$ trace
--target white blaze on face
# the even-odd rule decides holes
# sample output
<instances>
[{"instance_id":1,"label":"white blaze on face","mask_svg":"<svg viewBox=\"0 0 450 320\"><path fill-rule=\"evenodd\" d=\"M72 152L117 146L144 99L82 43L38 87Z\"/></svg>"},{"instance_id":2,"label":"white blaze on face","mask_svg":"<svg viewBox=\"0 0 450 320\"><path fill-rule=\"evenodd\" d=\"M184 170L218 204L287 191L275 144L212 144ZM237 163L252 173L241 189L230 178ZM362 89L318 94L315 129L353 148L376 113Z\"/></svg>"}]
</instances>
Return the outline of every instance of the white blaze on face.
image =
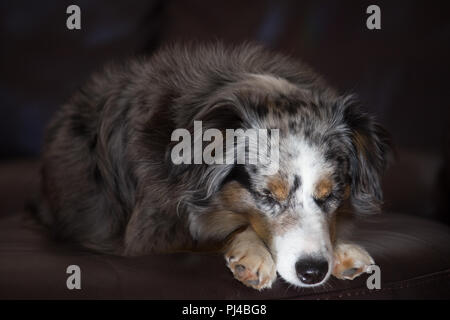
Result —
<instances>
[{"instance_id":1,"label":"white blaze on face","mask_svg":"<svg viewBox=\"0 0 450 320\"><path fill-rule=\"evenodd\" d=\"M322 259L328 261L328 274L322 282L326 281L332 269L332 252L329 233L327 229L326 224L322 219L314 218L310 216L303 216L299 225L280 236L273 237L273 250L275 253L277 266L277 270L281 277L287 281L298 286L311 286L301 282L297 275L295 266L297 262L303 258L313 257L318 259ZM320 283L314 285L320 285Z\"/></svg>"},{"instance_id":2,"label":"white blaze on face","mask_svg":"<svg viewBox=\"0 0 450 320\"><path fill-rule=\"evenodd\" d=\"M274 237L272 244L276 259L278 273L287 281L295 285L304 287L312 285L303 284L299 279L295 268L296 262L304 258L311 257L328 261L328 273L322 282L314 285L319 285L327 280L331 272L332 268L333 259L329 228L325 214L315 202L313 196L316 184L325 174L329 173L330 168L326 166L324 159L320 151L305 144L297 144L298 148L296 154L298 155L293 164L293 170L301 177L301 184L295 195L296 199L293 213L299 216L297 224L289 228L287 232Z\"/></svg>"}]
</instances>

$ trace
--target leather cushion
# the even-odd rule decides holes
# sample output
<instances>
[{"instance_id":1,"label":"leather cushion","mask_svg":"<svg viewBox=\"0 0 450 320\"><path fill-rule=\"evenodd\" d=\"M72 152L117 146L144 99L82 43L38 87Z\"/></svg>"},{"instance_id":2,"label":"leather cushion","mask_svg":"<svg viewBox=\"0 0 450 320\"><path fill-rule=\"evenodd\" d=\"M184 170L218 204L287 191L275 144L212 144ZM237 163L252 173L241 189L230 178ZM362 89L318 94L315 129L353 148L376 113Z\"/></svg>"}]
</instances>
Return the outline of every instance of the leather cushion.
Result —
<instances>
[{"instance_id":1,"label":"leather cushion","mask_svg":"<svg viewBox=\"0 0 450 320\"><path fill-rule=\"evenodd\" d=\"M46 232L26 213L21 212L0 218L0 298L6 299L53 298L113 298L142 299L268 299L369 298L450 298L450 231L448 227L426 220L395 214L384 214L357 223L351 238L368 249L381 269L381 290L369 290L366 286L367 274L352 281L344 281L333 278L325 285L319 288L309 289L292 287L279 278L271 289L259 292L241 285L226 268L224 259L220 255L185 253L181 254L155 255L133 258L126 258L93 253L71 245L58 243L49 238ZM66 286L66 268L73 263L81 268L81 290L68 290Z\"/></svg>"}]
</instances>

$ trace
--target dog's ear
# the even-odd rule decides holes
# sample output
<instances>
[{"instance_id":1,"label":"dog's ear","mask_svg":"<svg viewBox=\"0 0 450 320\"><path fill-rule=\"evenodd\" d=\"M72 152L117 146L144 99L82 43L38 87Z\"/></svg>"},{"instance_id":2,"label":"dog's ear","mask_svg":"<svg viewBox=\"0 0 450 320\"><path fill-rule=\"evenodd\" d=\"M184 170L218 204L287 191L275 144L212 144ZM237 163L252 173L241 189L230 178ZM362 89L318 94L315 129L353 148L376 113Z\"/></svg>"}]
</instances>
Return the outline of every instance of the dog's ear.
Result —
<instances>
[{"instance_id":1,"label":"dog's ear","mask_svg":"<svg viewBox=\"0 0 450 320\"><path fill-rule=\"evenodd\" d=\"M349 97L343 100L343 114L344 120L349 130L349 136L350 148L349 157L351 188L351 198L352 204L357 212L364 213L379 212L383 199L383 194L381 186L381 182L382 176L388 165L392 156L392 146L390 137L386 130L375 121L373 117L365 113L361 110L359 102L353 97Z\"/></svg>"},{"instance_id":2,"label":"dog's ear","mask_svg":"<svg viewBox=\"0 0 450 320\"><path fill-rule=\"evenodd\" d=\"M169 177L177 181L181 179L185 185L187 185L190 191L190 198L186 200L193 205L206 205L211 196L215 194L221 187L222 183L233 170L235 164L224 161L220 164L209 164L205 162L202 156L206 146L213 142L209 141L196 141L203 147L199 148L195 148L195 136L200 137L209 129L218 130L222 135L223 139L218 142L214 139L215 144L217 142L219 148L223 148L221 157L227 153L226 133L226 129L236 129L245 127L244 120L244 114L232 103L228 101L218 101L210 105L202 107L187 123L186 131L191 138L190 164L185 164L171 165ZM176 143L171 143L166 153L166 157L167 161L171 161L170 159L172 148ZM194 121L201 122L201 128L197 123L197 129L194 124ZM203 132L195 132L200 129ZM201 158L200 162L196 161Z\"/></svg>"}]
</instances>

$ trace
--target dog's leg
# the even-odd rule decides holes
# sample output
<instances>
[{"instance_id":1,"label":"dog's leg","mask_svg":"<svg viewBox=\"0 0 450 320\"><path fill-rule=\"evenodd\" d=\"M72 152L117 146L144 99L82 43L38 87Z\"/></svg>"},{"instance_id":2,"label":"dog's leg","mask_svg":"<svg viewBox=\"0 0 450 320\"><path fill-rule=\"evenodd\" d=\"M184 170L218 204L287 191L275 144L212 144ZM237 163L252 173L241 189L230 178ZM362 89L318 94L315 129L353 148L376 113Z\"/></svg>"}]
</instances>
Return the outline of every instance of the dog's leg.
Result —
<instances>
[{"instance_id":1,"label":"dog's leg","mask_svg":"<svg viewBox=\"0 0 450 320\"><path fill-rule=\"evenodd\" d=\"M354 244L338 242L335 246L334 251L334 265L333 274L336 278L341 279L353 280L354 279L363 273L366 273L370 265L374 264L374 260L365 249L359 246Z\"/></svg>"},{"instance_id":2,"label":"dog's leg","mask_svg":"<svg viewBox=\"0 0 450 320\"><path fill-rule=\"evenodd\" d=\"M227 265L234 275L235 278L248 286L258 290L271 287L276 278L276 266L271 254L263 242L251 227L247 227L245 230L239 233L235 234L229 243L226 249L225 258L227 262Z\"/></svg>"}]
</instances>

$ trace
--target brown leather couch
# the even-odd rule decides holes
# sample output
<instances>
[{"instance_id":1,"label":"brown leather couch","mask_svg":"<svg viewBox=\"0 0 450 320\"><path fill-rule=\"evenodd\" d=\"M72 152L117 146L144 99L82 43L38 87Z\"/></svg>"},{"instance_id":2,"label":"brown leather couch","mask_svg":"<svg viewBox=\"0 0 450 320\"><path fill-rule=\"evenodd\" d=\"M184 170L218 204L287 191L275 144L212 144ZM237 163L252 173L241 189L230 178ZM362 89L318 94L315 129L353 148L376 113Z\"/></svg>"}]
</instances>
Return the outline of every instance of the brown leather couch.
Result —
<instances>
[{"instance_id":1,"label":"brown leather couch","mask_svg":"<svg viewBox=\"0 0 450 320\"><path fill-rule=\"evenodd\" d=\"M220 255L202 254L188 254L154 255L136 258L126 258L96 254L71 245L57 242L50 238L42 227L35 222L23 207L27 200L38 188L38 164L33 161L15 161L1 164L0 170L0 299L7 299L171 299L395 299L450 298L450 227L421 218L387 212L371 218L356 222L350 239L366 247L374 258L381 271L381 289L369 290L366 285L367 274L352 281L332 279L323 287L311 289L294 288L279 278L271 289L259 292L242 285L232 277ZM78 265L81 270L81 290L69 290L65 284L69 275L65 272L69 265Z\"/></svg>"}]
</instances>

